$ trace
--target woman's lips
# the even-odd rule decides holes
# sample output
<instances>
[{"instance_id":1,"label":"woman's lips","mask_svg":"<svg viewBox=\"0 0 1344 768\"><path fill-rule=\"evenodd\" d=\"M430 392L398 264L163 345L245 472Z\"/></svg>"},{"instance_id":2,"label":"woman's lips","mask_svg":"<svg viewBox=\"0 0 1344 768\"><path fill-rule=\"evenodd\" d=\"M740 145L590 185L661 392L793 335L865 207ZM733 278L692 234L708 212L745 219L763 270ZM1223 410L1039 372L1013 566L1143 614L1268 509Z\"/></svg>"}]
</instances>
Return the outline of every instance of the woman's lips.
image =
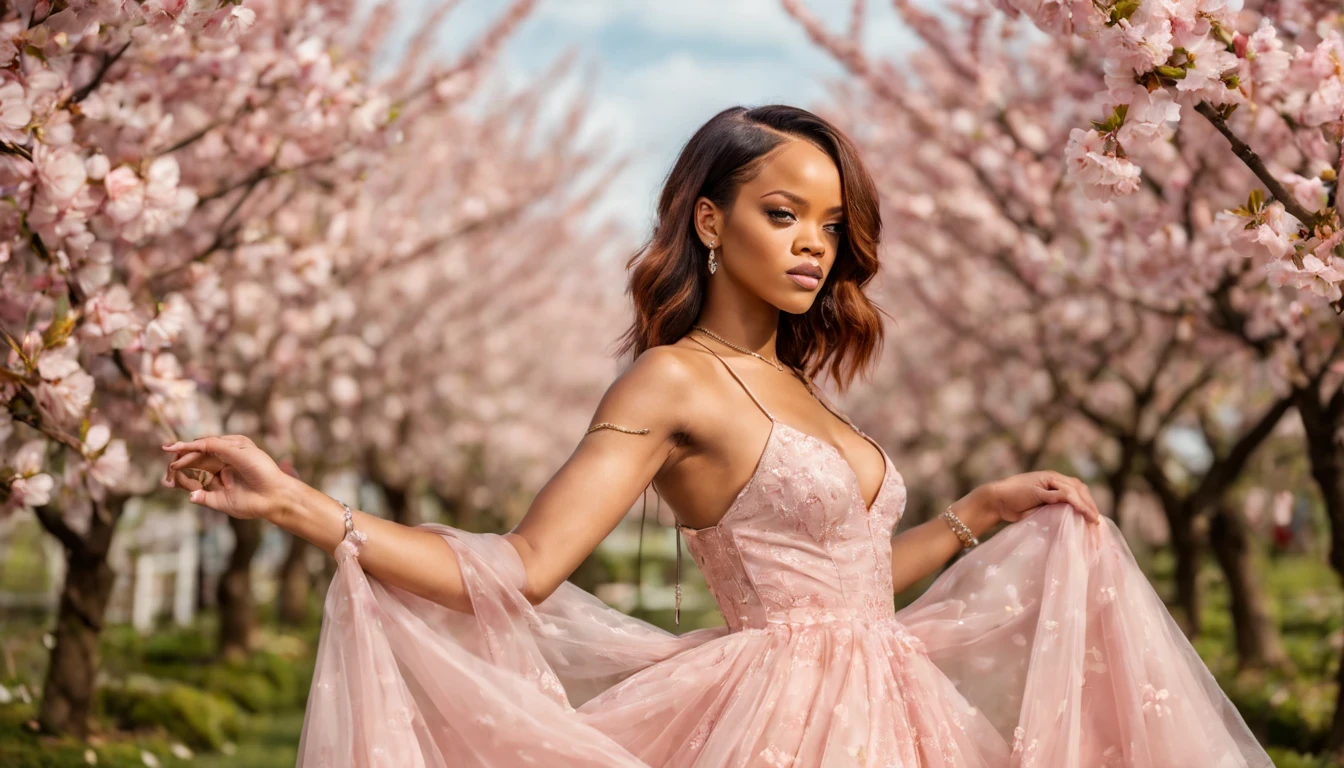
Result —
<instances>
[{"instance_id":1,"label":"woman's lips","mask_svg":"<svg viewBox=\"0 0 1344 768\"><path fill-rule=\"evenodd\" d=\"M814 289L818 286L820 281L818 278L807 275L795 273L787 273L787 276L800 286L810 290Z\"/></svg>"}]
</instances>

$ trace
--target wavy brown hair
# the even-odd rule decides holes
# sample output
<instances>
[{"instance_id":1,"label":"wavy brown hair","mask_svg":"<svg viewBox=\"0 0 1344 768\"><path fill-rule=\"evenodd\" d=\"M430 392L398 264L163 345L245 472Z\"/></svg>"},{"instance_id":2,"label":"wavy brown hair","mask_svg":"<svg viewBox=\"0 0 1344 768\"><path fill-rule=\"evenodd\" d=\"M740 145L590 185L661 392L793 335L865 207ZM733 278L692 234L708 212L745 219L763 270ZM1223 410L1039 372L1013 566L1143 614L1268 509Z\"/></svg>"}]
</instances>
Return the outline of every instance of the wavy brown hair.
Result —
<instances>
[{"instance_id":1,"label":"wavy brown hair","mask_svg":"<svg viewBox=\"0 0 1344 768\"><path fill-rule=\"evenodd\" d=\"M690 331L701 310L708 286L707 250L696 235L693 219L694 202L702 195L727 211L743 186L760 172L769 153L787 141L799 139L812 143L831 157L839 170L846 221L835 262L811 308L804 314L783 313L777 333L776 353L780 361L802 370L810 379L825 368L841 390L847 389L853 378L875 358L883 341L882 312L861 290L878 273L881 220L876 187L851 140L829 122L809 111L786 105L768 105L751 108L736 106L723 110L698 129L680 153L662 188L653 234L626 263L635 319L622 338L618 356L632 350L634 358L653 346L673 343ZM823 300L834 297L829 325L822 317Z\"/></svg>"}]
</instances>

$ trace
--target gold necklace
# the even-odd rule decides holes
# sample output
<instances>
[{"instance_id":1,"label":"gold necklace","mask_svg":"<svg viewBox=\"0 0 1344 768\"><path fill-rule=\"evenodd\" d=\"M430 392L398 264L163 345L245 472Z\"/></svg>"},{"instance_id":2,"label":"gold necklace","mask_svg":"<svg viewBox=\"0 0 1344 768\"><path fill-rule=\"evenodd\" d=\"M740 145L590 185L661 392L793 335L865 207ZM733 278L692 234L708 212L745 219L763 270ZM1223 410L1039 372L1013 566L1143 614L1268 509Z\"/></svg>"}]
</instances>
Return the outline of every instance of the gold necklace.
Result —
<instances>
[{"instance_id":1,"label":"gold necklace","mask_svg":"<svg viewBox=\"0 0 1344 768\"><path fill-rule=\"evenodd\" d=\"M693 329L701 331L716 340L736 350L756 357L772 365L778 370L783 370L783 366L776 360L769 359L753 351L734 344L720 337L699 324L693 326Z\"/></svg>"}]
</instances>

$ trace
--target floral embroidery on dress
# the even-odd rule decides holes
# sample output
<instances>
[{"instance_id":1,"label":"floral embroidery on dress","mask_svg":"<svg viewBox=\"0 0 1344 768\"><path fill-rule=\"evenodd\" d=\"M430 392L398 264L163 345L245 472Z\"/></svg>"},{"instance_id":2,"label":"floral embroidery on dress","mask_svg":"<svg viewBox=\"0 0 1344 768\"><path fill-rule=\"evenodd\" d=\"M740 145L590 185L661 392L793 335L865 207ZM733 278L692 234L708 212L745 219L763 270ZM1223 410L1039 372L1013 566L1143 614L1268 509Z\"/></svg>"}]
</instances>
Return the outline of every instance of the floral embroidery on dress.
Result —
<instances>
[{"instance_id":1,"label":"floral embroidery on dress","mask_svg":"<svg viewBox=\"0 0 1344 768\"><path fill-rule=\"evenodd\" d=\"M1141 709L1145 712L1152 711L1154 715L1160 718L1171 713L1171 707L1163 703L1169 698L1169 691L1165 688L1158 689L1150 683L1145 683L1142 692L1143 704Z\"/></svg>"},{"instance_id":2,"label":"floral embroidery on dress","mask_svg":"<svg viewBox=\"0 0 1344 768\"><path fill-rule=\"evenodd\" d=\"M774 768L786 768L793 765L794 761L793 755L788 754L771 746L761 751L759 755L766 763Z\"/></svg>"},{"instance_id":3,"label":"floral embroidery on dress","mask_svg":"<svg viewBox=\"0 0 1344 768\"><path fill-rule=\"evenodd\" d=\"M1025 730L1022 726L1017 726L1014 730L1014 737L1012 747L1012 755L1019 758L1018 764L1022 768L1028 768L1035 764L1035 753L1039 745L1039 740L1033 737L1029 743L1024 744Z\"/></svg>"},{"instance_id":4,"label":"floral embroidery on dress","mask_svg":"<svg viewBox=\"0 0 1344 768\"><path fill-rule=\"evenodd\" d=\"M1005 593L1008 597L1008 601L1004 607L1005 612L1014 617L1019 616L1024 612L1025 608L1021 603L1016 585L1012 584L1005 585Z\"/></svg>"},{"instance_id":5,"label":"floral embroidery on dress","mask_svg":"<svg viewBox=\"0 0 1344 768\"><path fill-rule=\"evenodd\" d=\"M1085 655L1084 672L1084 676L1090 673L1105 673L1109 667L1104 660L1101 650L1095 646L1089 647Z\"/></svg>"}]
</instances>

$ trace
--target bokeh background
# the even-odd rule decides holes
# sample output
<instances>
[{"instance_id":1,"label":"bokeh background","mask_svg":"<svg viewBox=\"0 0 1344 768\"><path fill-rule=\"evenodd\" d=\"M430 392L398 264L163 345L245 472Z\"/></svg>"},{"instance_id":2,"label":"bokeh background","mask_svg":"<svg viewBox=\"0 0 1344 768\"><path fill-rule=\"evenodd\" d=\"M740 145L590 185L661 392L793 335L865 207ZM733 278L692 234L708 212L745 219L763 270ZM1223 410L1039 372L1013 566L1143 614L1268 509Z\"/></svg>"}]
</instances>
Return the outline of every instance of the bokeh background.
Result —
<instances>
[{"instance_id":1,"label":"bokeh background","mask_svg":"<svg viewBox=\"0 0 1344 768\"><path fill-rule=\"evenodd\" d=\"M653 228L658 188L680 148L701 123L728 106L784 102L815 110L846 130L866 156L884 202L883 270L867 289L890 318L878 364L848 392L822 385L893 457L911 490L903 526L919 524L984 481L1046 467L1085 479L1214 673L1280 766L1343 765L1344 541L1344 250L1336 190L1344 125L1344 19L1337 4L1315 0L994 0L731 0L646 3L617 0L410 2L29 0L0 4L0 456L0 766L280 766L294 763L325 592L335 564L314 548L262 522L229 520L159 487L162 442L224 432L246 433L302 479L377 515L484 531L507 531L580 439L602 392L628 363L611 352L629 320L623 269ZM674 521L650 491L571 579L622 610L671 627ZM682 629L721 621L688 557Z\"/></svg>"}]
</instances>

